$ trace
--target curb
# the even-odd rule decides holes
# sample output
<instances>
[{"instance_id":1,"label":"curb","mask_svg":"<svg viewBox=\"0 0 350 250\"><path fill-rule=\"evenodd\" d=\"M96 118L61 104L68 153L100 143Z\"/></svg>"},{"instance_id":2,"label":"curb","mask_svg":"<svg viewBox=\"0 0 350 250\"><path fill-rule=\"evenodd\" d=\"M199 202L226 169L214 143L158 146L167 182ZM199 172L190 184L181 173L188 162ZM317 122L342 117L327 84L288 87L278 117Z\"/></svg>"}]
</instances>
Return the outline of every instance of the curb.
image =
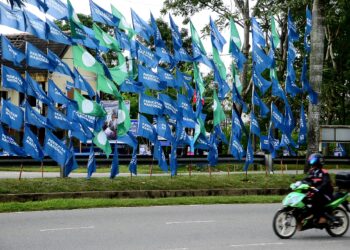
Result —
<instances>
[{"instance_id":1,"label":"curb","mask_svg":"<svg viewBox=\"0 0 350 250\"><path fill-rule=\"evenodd\" d=\"M258 189L251 188L253 189L209 189L187 190L152 190L130 191L99 191L77 192L68 192L46 193L11 194L0 194L0 202L16 202L41 201L51 199L92 198L105 198L109 199L132 198L155 198L178 197L210 196L231 196L254 195L284 195L288 193L289 189L276 188Z\"/></svg>"}]
</instances>

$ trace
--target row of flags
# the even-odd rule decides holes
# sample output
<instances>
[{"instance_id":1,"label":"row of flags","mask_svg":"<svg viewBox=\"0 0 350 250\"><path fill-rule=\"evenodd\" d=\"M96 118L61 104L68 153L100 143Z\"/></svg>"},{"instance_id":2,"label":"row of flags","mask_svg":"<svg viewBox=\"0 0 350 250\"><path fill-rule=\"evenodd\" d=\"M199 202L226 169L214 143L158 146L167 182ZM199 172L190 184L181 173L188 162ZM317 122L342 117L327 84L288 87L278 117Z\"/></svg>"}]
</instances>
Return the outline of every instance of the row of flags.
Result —
<instances>
[{"instance_id":1,"label":"row of flags","mask_svg":"<svg viewBox=\"0 0 350 250\"><path fill-rule=\"evenodd\" d=\"M55 0L32 0L27 1L44 13L68 22L71 30L70 36L59 29L57 25L47 18L43 20L33 15L25 9L11 8L0 2L0 24L30 33L39 38L71 46L73 55L73 70L50 50L44 53L27 41L25 52L20 51L2 35L2 51L3 59L10 61L19 68L25 60L27 66L59 73L71 78L73 83L67 82L67 89L73 88L74 99L68 99L52 80L48 80L48 94L26 73L25 79L13 68L2 65L2 86L34 97L39 102L47 106L47 117L43 116L30 106L26 101L17 107L4 99L1 121L17 131L23 128L30 133L30 125L47 129L43 151L32 158L41 159L46 153L64 167L66 176L77 167L72 140L64 143L56 137L53 132L57 128L68 131L69 138L75 137L82 142L92 140L95 145L103 150L108 157L113 151L103 130L106 114L97 91L107 94L118 100L118 140L133 148L132 160L129 165L130 172L137 175L137 139L130 131L130 114L126 107L122 93L134 93L139 95L138 126L136 136L145 138L154 145L153 157L157 160L161 169L175 175L177 168L176 150L178 146L188 145L190 150L201 149L208 152L208 161L211 166L217 165L219 143L229 144L232 155L238 159L246 158L244 170L247 170L253 159L252 135L260 137L261 148L273 154L281 147L298 147L291 138L291 134L295 127L295 121L285 93L293 94L289 83L295 84L295 74L293 70L293 64L296 54L292 43L298 39L293 22L289 16L288 68L285 91L283 90L277 79L274 51L279 42L273 17L269 53L266 54L267 44L263 33L257 20L252 17L252 35L253 39L252 54L253 63L252 74L253 88L250 115L250 130L246 131L244 124L235 105L241 106L244 112L248 112L248 106L241 97L242 86L238 78L247 60L241 51L241 41L234 22L230 21L231 36L229 42L229 51L232 57L232 86L228 84L227 69L220 56L227 41L221 34L212 19L209 18L212 49L212 59L208 54L192 22L190 26L192 45L192 56L184 48L179 28L169 14L169 19L173 45L173 53L167 48L152 13L148 24L131 9L132 26L127 23L125 17L112 5L111 13L89 0L91 16L94 22L92 27L86 27L80 20L69 0L65 3ZM202 110L206 101L205 91L207 86L199 69L199 64L203 64L210 68L214 74L213 111L213 129L209 137L205 127L206 117ZM222 103L230 93L234 105L232 111L232 127L229 141L220 126L226 117ZM272 85L272 96L276 96L286 105L283 115L273 102L270 108L261 100ZM262 136L255 107L259 107L259 116L266 117L270 112L270 120L268 136ZM299 144L305 143L306 121L303 108L301 106ZM96 92L78 70L82 69L96 74ZM111 178L115 177L119 172L117 143L114 149L111 171ZM96 170L96 162L94 158L94 147L91 145L88 166L88 179ZM168 163L158 137L163 137L171 143L171 152ZM179 61L193 65L193 76L181 71L178 66ZM109 52L116 56L116 64L109 68L102 57ZM16 149L6 148L5 150L18 155L30 154L16 144ZM303 88L311 97L313 93L306 83L306 67L302 78ZM274 138L273 127L282 131L282 139ZM243 131L248 139L246 151L241 144ZM33 144L39 153L41 147L36 138L31 136ZM170 88L177 90L176 99L165 92ZM21 123L13 124L11 120L13 116L23 117ZM267 68L270 72L270 80L264 78L263 73ZM110 32L106 32L98 24L109 26ZM56 103L64 106L62 112L56 109ZM155 125L149 122L146 116L154 118ZM126 53L132 60L128 62L125 58ZM193 135L188 135L187 130L193 131ZM311 28L307 26L308 36ZM87 96L82 95L81 91L86 92ZM151 37L154 45L150 46Z\"/></svg>"}]
</instances>

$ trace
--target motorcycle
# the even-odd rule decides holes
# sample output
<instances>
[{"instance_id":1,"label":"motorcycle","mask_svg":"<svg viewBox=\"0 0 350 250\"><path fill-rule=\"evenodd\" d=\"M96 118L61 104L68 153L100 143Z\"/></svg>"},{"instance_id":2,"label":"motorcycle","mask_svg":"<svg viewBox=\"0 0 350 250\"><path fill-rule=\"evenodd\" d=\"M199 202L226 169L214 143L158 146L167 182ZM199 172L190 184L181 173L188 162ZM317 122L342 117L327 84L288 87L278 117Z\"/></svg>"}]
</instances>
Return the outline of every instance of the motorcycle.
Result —
<instances>
[{"instance_id":1,"label":"motorcycle","mask_svg":"<svg viewBox=\"0 0 350 250\"><path fill-rule=\"evenodd\" d=\"M349 205L347 199L349 195L349 192L341 193L337 193L334 198L325 207L327 214L331 215L332 220L326 217L327 223L320 224L315 219L312 213L311 205L312 193L312 187L307 183L299 181L290 185L292 192L287 195L283 200L282 203L284 207L278 211L276 213L273 219L273 230L278 237L282 239L287 239L292 237L297 230L302 231L314 228L321 229L325 229L330 236L339 237L345 234L349 227L349 217L347 213L348 211L350 213Z\"/></svg>"}]
</instances>

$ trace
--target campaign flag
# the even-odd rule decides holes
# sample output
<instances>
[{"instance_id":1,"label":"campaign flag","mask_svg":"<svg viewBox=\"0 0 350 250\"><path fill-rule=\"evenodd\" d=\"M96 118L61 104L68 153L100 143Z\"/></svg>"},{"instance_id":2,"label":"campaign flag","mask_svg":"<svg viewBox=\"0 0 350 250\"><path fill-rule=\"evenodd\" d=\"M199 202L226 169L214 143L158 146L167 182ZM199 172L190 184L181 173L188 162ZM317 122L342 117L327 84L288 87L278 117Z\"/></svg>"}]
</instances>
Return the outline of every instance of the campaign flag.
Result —
<instances>
[{"instance_id":1,"label":"campaign flag","mask_svg":"<svg viewBox=\"0 0 350 250\"><path fill-rule=\"evenodd\" d=\"M196 118L195 114L192 108L192 106L188 100L188 98L183 95L179 94L177 96L177 105L180 110L181 108L184 114L185 112L187 116L193 119L197 119Z\"/></svg>"},{"instance_id":2,"label":"campaign flag","mask_svg":"<svg viewBox=\"0 0 350 250\"><path fill-rule=\"evenodd\" d=\"M144 85L143 87L142 83L135 81L129 78L126 78L124 82L120 86L120 90L121 92L134 93L140 93L144 92Z\"/></svg>"},{"instance_id":3,"label":"campaign flag","mask_svg":"<svg viewBox=\"0 0 350 250\"><path fill-rule=\"evenodd\" d=\"M231 17L230 20L230 38L229 49L229 53L232 53L233 47L232 49L232 45L236 45L237 49L240 50L242 46L241 44L241 40L237 29L234 21ZM232 42L234 43L231 43Z\"/></svg>"},{"instance_id":4,"label":"campaign flag","mask_svg":"<svg viewBox=\"0 0 350 250\"><path fill-rule=\"evenodd\" d=\"M304 48L307 53L310 53L311 51L311 46L308 40L310 36L312 28L312 14L308 6L306 6L306 22L304 38Z\"/></svg>"},{"instance_id":5,"label":"campaign flag","mask_svg":"<svg viewBox=\"0 0 350 250\"><path fill-rule=\"evenodd\" d=\"M288 48L287 61L292 65L295 60L297 53L296 49L293 43L294 42L288 41Z\"/></svg>"},{"instance_id":6,"label":"campaign flag","mask_svg":"<svg viewBox=\"0 0 350 250\"><path fill-rule=\"evenodd\" d=\"M173 68L175 64L174 59L168 50L164 47L157 47L155 48L156 52L155 54L159 59L159 63L166 63L170 64L170 68Z\"/></svg>"},{"instance_id":7,"label":"campaign flag","mask_svg":"<svg viewBox=\"0 0 350 250\"><path fill-rule=\"evenodd\" d=\"M186 83L188 84L192 82L192 76L189 75L182 72L177 68L176 69L176 81L175 85L177 85L174 87L179 88L181 88Z\"/></svg>"},{"instance_id":8,"label":"campaign flag","mask_svg":"<svg viewBox=\"0 0 350 250\"><path fill-rule=\"evenodd\" d=\"M74 119L74 120L71 124L71 129L69 132L69 137L73 137L72 136L78 139L83 143L87 143L88 140L92 140L92 139L94 136L88 125L83 118L81 118L77 115L84 115L82 114L77 113L77 114Z\"/></svg>"},{"instance_id":9,"label":"campaign flag","mask_svg":"<svg viewBox=\"0 0 350 250\"><path fill-rule=\"evenodd\" d=\"M87 179L90 179L93 173L96 172L96 162L94 150L94 146L95 145L91 144L90 149L88 161L87 168Z\"/></svg>"},{"instance_id":10,"label":"campaign flag","mask_svg":"<svg viewBox=\"0 0 350 250\"><path fill-rule=\"evenodd\" d=\"M157 71L159 78L161 81L166 83L167 87L171 87L175 88L177 87L176 82L176 80L174 76L167 70L159 66L157 67Z\"/></svg>"},{"instance_id":11,"label":"campaign flag","mask_svg":"<svg viewBox=\"0 0 350 250\"><path fill-rule=\"evenodd\" d=\"M1 68L2 75L1 79L3 88L12 89L22 93L25 93L27 88L27 83L17 71L11 68L4 65L2 65L2 70Z\"/></svg>"},{"instance_id":12,"label":"campaign flag","mask_svg":"<svg viewBox=\"0 0 350 250\"><path fill-rule=\"evenodd\" d=\"M299 40L299 36L296 25L295 24L293 21L290 11L288 11L288 25L287 23L288 31L288 40L292 42L298 40Z\"/></svg>"},{"instance_id":13,"label":"campaign flag","mask_svg":"<svg viewBox=\"0 0 350 250\"><path fill-rule=\"evenodd\" d=\"M241 94L243 90L243 86L240 80L240 77L238 73L237 72L235 65L231 64L232 77L232 81L233 87L234 85L236 89L239 94Z\"/></svg>"},{"instance_id":14,"label":"campaign flag","mask_svg":"<svg viewBox=\"0 0 350 250\"><path fill-rule=\"evenodd\" d=\"M302 106L301 104L300 115L300 126L298 138L298 145L302 145L306 143L307 129L306 117L303 104Z\"/></svg>"},{"instance_id":15,"label":"campaign flag","mask_svg":"<svg viewBox=\"0 0 350 250\"><path fill-rule=\"evenodd\" d=\"M50 105L51 106L48 106L48 111L47 118L54 127L59 128L64 130L68 130L72 129L71 124L71 123L64 114L55 109L56 108Z\"/></svg>"},{"instance_id":16,"label":"campaign flag","mask_svg":"<svg viewBox=\"0 0 350 250\"><path fill-rule=\"evenodd\" d=\"M150 13L151 25L152 28L154 32L153 36L154 38L154 43L155 47L161 47L165 48L165 43L162 38L160 31L158 27L155 19L154 18L152 13Z\"/></svg>"},{"instance_id":17,"label":"campaign flag","mask_svg":"<svg viewBox=\"0 0 350 250\"><path fill-rule=\"evenodd\" d=\"M118 26L120 20L115 16L110 13L96 4L91 0L89 0L91 13L91 18L92 16L93 21L98 22L111 26Z\"/></svg>"},{"instance_id":18,"label":"campaign flag","mask_svg":"<svg viewBox=\"0 0 350 250\"><path fill-rule=\"evenodd\" d=\"M122 53L118 52L118 65L112 68L110 68L108 69L111 75L112 80L118 84L119 85L121 85L129 76L129 74L127 70L127 66L126 61Z\"/></svg>"},{"instance_id":19,"label":"campaign flag","mask_svg":"<svg viewBox=\"0 0 350 250\"><path fill-rule=\"evenodd\" d=\"M221 105L221 104L218 98L215 90L214 89L213 102L213 114L214 112L213 124L214 126L219 125L220 125L220 123L226 119L226 117Z\"/></svg>"},{"instance_id":20,"label":"campaign flag","mask_svg":"<svg viewBox=\"0 0 350 250\"><path fill-rule=\"evenodd\" d=\"M243 157L245 153L245 152L242 145L241 144L239 139L234 135L233 135L231 139L230 151L234 158L241 160Z\"/></svg>"},{"instance_id":21,"label":"campaign flag","mask_svg":"<svg viewBox=\"0 0 350 250\"><path fill-rule=\"evenodd\" d=\"M306 56L303 60L303 63L301 76L300 80L302 84L302 89L303 91L308 93L309 96L308 97L311 103L315 105L318 103L318 95L311 87L307 77L307 61Z\"/></svg>"},{"instance_id":22,"label":"campaign flag","mask_svg":"<svg viewBox=\"0 0 350 250\"><path fill-rule=\"evenodd\" d=\"M9 101L4 99L1 100L2 104L2 107L0 121L8 125L9 127L14 129L20 131L22 127L24 119L24 114L23 110L19 107L13 104Z\"/></svg>"},{"instance_id":23,"label":"campaign flag","mask_svg":"<svg viewBox=\"0 0 350 250\"><path fill-rule=\"evenodd\" d=\"M51 64L54 62L50 62L46 54L45 54L29 42L26 42L26 59L27 65L36 68L48 70L52 70L55 66L55 64Z\"/></svg>"},{"instance_id":24,"label":"campaign flag","mask_svg":"<svg viewBox=\"0 0 350 250\"><path fill-rule=\"evenodd\" d=\"M194 148L199 149L205 150L209 150L210 146L210 143L206 136L205 136L202 134L200 134L197 138L195 142Z\"/></svg>"},{"instance_id":25,"label":"campaign flag","mask_svg":"<svg viewBox=\"0 0 350 250\"><path fill-rule=\"evenodd\" d=\"M39 141L36 135L31 131L30 126L26 125L24 127L24 133L22 142L23 146L24 153L30 156L34 159L40 161L44 158L44 154L39 142Z\"/></svg>"},{"instance_id":26,"label":"campaign flag","mask_svg":"<svg viewBox=\"0 0 350 250\"><path fill-rule=\"evenodd\" d=\"M193 50L193 57L196 58L202 54L202 55L206 55L207 54L204 47L202 43L199 35L192 22L190 20L190 25L191 35ZM195 48L197 49L194 49Z\"/></svg>"},{"instance_id":27,"label":"campaign flag","mask_svg":"<svg viewBox=\"0 0 350 250\"><path fill-rule=\"evenodd\" d=\"M90 100L81 95L77 90L74 90L74 100L77 102L79 110L81 113L97 117L103 117L107 114L103 107L95 101Z\"/></svg>"},{"instance_id":28,"label":"campaign flag","mask_svg":"<svg viewBox=\"0 0 350 250\"><path fill-rule=\"evenodd\" d=\"M159 116L163 114L164 110L164 106L162 102L155 98L144 94L141 94L139 97L139 112L148 114L153 115Z\"/></svg>"},{"instance_id":29,"label":"campaign flag","mask_svg":"<svg viewBox=\"0 0 350 250\"><path fill-rule=\"evenodd\" d=\"M246 153L246 157L245 162L243 169L243 171L247 172L248 170L249 165L253 163L254 161L254 154L251 142L251 137L250 139L249 137L248 142Z\"/></svg>"},{"instance_id":30,"label":"campaign flag","mask_svg":"<svg viewBox=\"0 0 350 250\"><path fill-rule=\"evenodd\" d=\"M72 44L71 38L64 33L55 23L47 19L46 22L46 28L47 38L48 40L63 44L70 45ZM55 0L51 0L49 1L53 1Z\"/></svg>"},{"instance_id":31,"label":"campaign flag","mask_svg":"<svg viewBox=\"0 0 350 250\"><path fill-rule=\"evenodd\" d=\"M266 43L264 33L263 33L261 28L258 22L255 17L252 17L251 19L252 31L252 35L253 47L258 45L262 47L262 48L266 47Z\"/></svg>"},{"instance_id":32,"label":"campaign flag","mask_svg":"<svg viewBox=\"0 0 350 250\"><path fill-rule=\"evenodd\" d=\"M233 41L231 38L230 43L230 51L231 55L236 63L237 67L240 72L242 72L244 63L247 61L246 57L244 55Z\"/></svg>"},{"instance_id":33,"label":"campaign flag","mask_svg":"<svg viewBox=\"0 0 350 250\"><path fill-rule=\"evenodd\" d=\"M136 41L136 51L138 60L145 63L149 68L153 68L157 66L158 64L159 59L156 56L152 51L140 43Z\"/></svg>"},{"instance_id":34,"label":"campaign flag","mask_svg":"<svg viewBox=\"0 0 350 250\"><path fill-rule=\"evenodd\" d=\"M142 115L139 114L138 124L137 131L137 135L142 137L146 138L152 142L156 142L155 141L157 138L157 134L155 129L151 123L147 120L147 118Z\"/></svg>"},{"instance_id":35,"label":"campaign flag","mask_svg":"<svg viewBox=\"0 0 350 250\"><path fill-rule=\"evenodd\" d=\"M50 65L52 65L51 69L50 70L54 72L57 72L67 76L72 77L73 75L72 71L71 70L67 64L63 61L62 61L60 57L59 57L54 53L50 50L48 49L47 55Z\"/></svg>"},{"instance_id":36,"label":"campaign flag","mask_svg":"<svg viewBox=\"0 0 350 250\"><path fill-rule=\"evenodd\" d=\"M192 62L193 60L193 59L184 48L180 47L182 48L176 49L174 49L174 60L177 62L181 61L186 62Z\"/></svg>"},{"instance_id":37,"label":"campaign flag","mask_svg":"<svg viewBox=\"0 0 350 250\"><path fill-rule=\"evenodd\" d=\"M72 103L72 99L71 101L60 89L50 78L48 81L48 98L55 102L56 103L62 104L67 106Z\"/></svg>"},{"instance_id":38,"label":"campaign flag","mask_svg":"<svg viewBox=\"0 0 350 250\"><path fill-rule=\"evenodd\" d=\"M214 133L217 139L218 139L223 142L223 143L228 144L228 141L225 134L223 132L220 126L221 125L217 125L215 126L214 127Z\"/></svg>"},{"instance_id":39,"label":"campaign flag","mask_svg":"<svg viewBox=\"0 0 350 250\"><path fill-rule=\"evenodd\" d=\"M145 21L136 14L133 9L131 9L131 13L132 19L133 27L136 33L144 39L149 42L150 38L154 33L154 32L151 26Z\"/></svg>"},{"instance_id":40,"label":"campaign flag","mask_svg":"<svg viewBox=\"0 0 350 250\"><path fill-rule=\"evenodd\" d=\"M105 93L110 94L117 98L118 100L122 99L122 97L114 82L109 79L104 75L99 74L97 78L97 90L101 91Z\"/></svg>"},{"instance_id":41,"label":"campaign flag","mask_svg":"<svg viewBox=\"0 0 350 250\"><path fill-rule=\"evenodd\" d=\"M121 48L122 49L129 51L131 51L131 41L130 41L128 36L123 32L119 30L115 29L115 36L117 40L118 41Z\"/></svg>"},{"instance_id":42,"label":"campaign flag","mask_svg":"<svg viewBox=\"0 0 350 250\"><path fill-rule=\"evenodd\" d=\"M219 72L216 66L213 66L214 72L214 80L217 84L218 86L218 96L219 100L224 100L224 99L228 92L230 92L230 88L227 82L221 77ZM225 73L226 75L226 71L225 69Z\"/></svg>"},{"instance_id":43,"label":"campaign flag","mask_svg":"<svg viewBox=\"0 0 350 250\"><path fill-rule=\"evenodd\" d=\"M214 132L210 136L209 142L210 142L209 150L207 158L208 161L210 166L216 166L218 162L218 150L216 137Z\"/></svg>"},{"instance_id":44,"label":"campaign flag","mask_svg":"<svg viewBox=\"0 0 350 250\"><path fill-rule=\"evenodd\" d=\"M138 143L137 139L133 134L132 132L128 131L127 133L121 136L118 136L118 142L120 142L126 144L131 147L135 149L136 148L137 150Z\"/></svg>"},{"instance_id":45,"label":"campaign flag","mask_svg":"<svg viewBox=\"0 0 350 250\"><path fill-rule=\"evenodd\" d=\"M260 114L262 117L266 117L266 116L270 111L266 104L262 101L256 92L255 90L253 93L253 104L259 107L260 109Z\"/></svg>"},{"instance_id":46,"label":"campaign flag","mask_svg":"<svg viewBox=\"0 0 350 250\"><path fill-rule=\"evenodd\" d=\"M284 114L285 120L284 118L285 124L285 132L288 134L290 134L295 127L296 126L292 111L290 106L288 102L285 102L285 116Z\"/></svg>"},{"instance_id":47,"label":"campaign flag","mask_svg":"<svg viewBox=\"0 0 350 250\"><path fill-rule=\"evenodd\" d=\"M242 133L242 127L244 126L243 122L241 118L233 108L232 113L232 124L231 133L232 137L233 135L239 140L241 139Z\"/></svg>"},{"instance_id":48,"label":"campaign flag","mask_svg":"<svg viewBox=\"0 0 350 250\"><path fill-rule=\"evenodd\" d=\"M71 172L79 167L76 160L75 155L75 153L73 143L74 142L70 141L68 149L69 150L68 153L69 155L65 164L64 169L64 176L67 177L68 177Z\"/></svg>"},{"instance_id":49,"label":"campaign flag","mask_svg":"<svg viewBox=\"0 0 350 250\"><path fill-rule=\"evenodd\" d=\"M178 49L182 48L183 44L181 36L181 34L178 27L175 23L173 19L169 13L170 27L172 34L172 40L174 48L174 50L180 50Z\"/></svg>"},{"instance_id":50,"label":"campaign flag","mask_svg":"<svg viewBox=\"0 0 350 250\"><path fill-rule=\"evenodd\" d=\"M254 64L255 71L257 71L257 73L261 73L267 68L271 68L273 63L273 62L269 56L264 52L264 50L256 46L252 48L252 57Z\"/></svg>"},{"instance_id":51,"label":"campaign flag","mask_svg":"<svg viewBox=\"0 0 350 250\"><path fill-rule=\"evenodd\" d=\"M97 74L104 74L104 70L101 64L87 51L82 47L78 45L74 45L76 46L73 46L73 58L74 66L83 68L85 70L96 73Z\"/></svg>"},{"instance_id":52,"label":"campaign flag","mask_svg":"<svg viewBox=\"0 0 350 250\"><path fill-rule=\"evenodd\" d=\"M112 160L110 176L111 179L115 178L115 176L119 174L119 162L118 149L118 145L116 141L114 148L113 158Z\"/></svg>"},{"instance_id":53,"label":"campaign flag","mask_svg":"<svg viewBox=\"0 0 350 250\"><path fill-rule=\"evenodd\" d=\"M2 52L1 54L3 59L13 62L14 65L22 68L21 63L25 58L25 54L22 51L17 48L7 39L5 35L1 35L1 46Z\"/></svg>"},{"instance_id":54,"label":"campaign flag","mask_svg":"<svg viewBox=\"0 0 350 250\"><path fill-rule=\"evenodd\" d=\"M158 99L163 103L164 107L164 114L169 115L169 117L173 119L177 119L179 116L179 108L175 100L174 100L167 95L165 94L158 94Z\"/></svg>"},{"instance_id":55,"label":"campaign flag","mask_svg":"<svg viewBox=\"0 0 350 250\"><path fill-rule=\"evenodd\" d=\"M94 132L94 134L93 143L105 153L107 157L107 159L112 152L112 150L109 141L104 131L102 130L98 132Z\"/></svg>"},{"instance_id":56,"label":"campaign flag","mask_svg":"<svg viewBox=\"0 0 350 250\"><path fill-rule=\"evenodd\" d=\"M99 41L99 45L111 49L115 51L120 51L121 49L118 41L113 37L107 33L102 30L96 23L93 23L93 29L95 36L95 38Z\"/></svg>"},{"instance_id":57,"label":"campaign flag","mask_svg":"<svg viewBox=\"0 0 350 250\"><path fill-rule=\"evenodd\" d=\"M263 96L270 87L272 83L264 78L261 74L256 71L255 67L253 67L253 82L255 86L259 88Z\"/></svg>"},{"instance_id":58,"label":"campaign flag","mask_svg":"<svg viewBox=\"0 0 350 250\"><path fill-rule=\"evenodd\" d=\"M45 154L49 156L54 160L60 165L63 167L67 161L68 157L69 159L70 154L69 150L65 144L53 134L50 130L46 129L45 136L44 145L43 149Z\"/></svg>"},{"instance_id":59,"label":"campaign flag","mask_svg":"<svg viewBox=\"0 0 350 250\"><path fill-rule=\"evenodd\" d=\"M124 101L123 100L119 100L118 119L117 117L118 130L117 128L118 134L118 136L120 136L124 135L129 131L131 127L131 123L129 111L126 106Z\"/></svg>"},{"instance_id":60,"label":"campaign flag","mask_svg":"<svg viewBox=\"0 0 350 250\"><path fill-rule=\"evenodd\" d=\"M256 117L252 111L251 110L250 117L250 132L254 134L259 137L260 137L260 129L258 121Z\"/></svg>"},{"instance_id":61,"label":"campaign flag","mask_svg":"<svg viewBox=\"0 0 350 250\"><path fill-rule=\"evenodd\" d=\"M154 151L153 155L154 159L157 159L158 161L159 166L163 172L167 172L168 170L168 164L167 164L165 155L161 145L159 141L157 139L154 144Z\"/></svg>"},{"instance_id":62,"label":"campaign flag","mask_svg":"<svg viewBox=\"0 0 350 250\"><path fill-rule=\"evenodd\" d=\"M203 79L198 67L197 63L194 62L193 64L193 68L194 80L196 84L196 88L201 100L204 96L204 94L205 88Z\"/></svg>"},{"instance_id":63,"label":"campaign flag","mask_svg":"<svg viewBox=\"0 0 350 250\"><path fill-rule=\"evenodd\" d=\"M270 70L270 77L272 81L272 96L280 97L282 100L286 102L287 98L283 89L281 85L279 84L275 68L271 69Z\"/></svg>"},{"instance_id":64,"label":"campaign flag","mask_svg":"<svg viewBox=\"0 0 350 250\"><path fill-rule=\"evenodd\" d=\"M26 2L36 7L40 10L46 13L46 12L48 9L48 7L45 0L26 0Z\"/></svg>"},{"instance_id":65,"label":"campaign flag","mask_svg":"<svg viewBox=\"0 0 350 250\"><path fill-rule=\"evenodd\" d=\"M278 108L273 104L275 103L271 103L271 120L275 126L275 127L280 129L281 131L285 131L284 123L284 119L283 115L279 112Z\"/></svg>"},{"instance_id":66,"label":"campaign flag","mask_svg":"<svg viewBox=\"0 0 350 250\"><path fill-rule=\"evenodd\" d=\"M70 0L67 0L68 18L69 23L71 32L71 37L75 39L82 39L84 40L87 36L83 26L84 26L81 22L79 18L72 5Z\"/></svg>"},{"instance_id":67,"label":"campaign flag","mask_svg":"<svg viewBox=\"0 0 350 250\"><path fill-rule=\"evenodd\" d=\"M19 9L11 9L9 6L2 2L0 2L0 24L5 26L19 30L25 32L26 30L26 22L24 16L23 11Z\"/></svg>"},{"instance_id":68,"label":"campaign flag","mask_svg":"<svg viewBox=\"0 0 350 250\"><path fill-rule=\"evenodd\" d=\"M67 5L61 1L57 0L45 0L46 6L47 4L48 9L46 12L46 14L48 14L55 18L56 19L63 19L67 17Z\"/></svg>"},{"instance_id":69,"label":"campaign flag","mask_svg":"<svg viewBox=\"0 0 350 250\"><path fill-rule=\"evenodd\" d=\"M25 105L25 110L24 114L25 122L29 124L33 125L39 128L48 128L54 130L54 128L48 120L47 117L43 116L37 111L32 107L30 105L26 100L24 107Z\"/></svg>"},{"instance_id":70,"label":"campaign flag","mask_svg":"<svg viewBox=\"0 0 350 250\"><path fill-rule=\"evenodd\" d=\"M232 101L235 103L239 104L242 108L243 112L245 112L249 109L248 108L246 104L243 100L243 99L240 94L235 84L233 82L232 91Z\"/></svg>"},{"instance_id":71,"label":"campaign flag","mask_svg":"<svg viewBox=\"0 0 350 250\"><path fill-rule=\"evenodd\" d=\"M45 92L39 84L30 76L28 72L26 72L26 79L27 85L26 94L33 97L38 100L48 105L51 105L53 102L46 94Z\"/></svg>"},{"instance_id":72,"label":"campaign flag","mask_svg":"<svg viewBox=\"0 0 350 250\"><path fill-rule=\"evenodd\" d=\"M177 161L177 143L173 142L175 143L171 144L171 150L169 158L169 164L170 168L171 176L175 176L177 173L178 164Z\"/></svg>"},{"instance_id":73,"label":"campaign flag","mask_svg":"<svg viewBox=\"0 0 350 250\"><path fill-rule=\"evenodd\" d=\"M151 70L141 65L138 65L138 81L142 83L146 88L159 91L164 90L166 87L166 82L161 81L158 75Z\"/></svg>"},{"instance_id":74,"label":"campaign flag","mask_svg":"<svg viewBox=\"0 0 350 250\"><path fill-rule=\"evenodd\" d=\"M217 27L211 18L210 16L210 27L211 41L213 46L221 53L224 45L226 44L226 41L224 37L222 36Z\"/></svg>"},{"instance_id":75,"label":"campaign flag","mask_svg":"<svg viewBox=\"0 0 350 250\"><path fill-rule=\"evenodd\" d=\"M162 137L171 142L175 141L174 140L174 137L172 136L172 132L169 126L169 125L164 117L157 117L157 126L156 124L157 130L157 134Z\"/></svg>"},{"instance_id":76,"label":"campaign flag","mask_svg":"<svg viewBox=\"0 0 350 250\"><path fill-rule=\"evenodd\" d=\"M126 19L121 12L112 5L111 4L112 13L118 20L119 18L118 28L120 29L128 32L128 36L131 38L135 33L135 32L129 23L127 23Z\"/></svg>"},{"instance_id":77,"label":"campaign flag","mask_svg":"<svg viewBox=\"0 0 350 250\"><path fill-rule=\"evenodd\" d=\"M16 155L21 156L25 155L25 153L24 151L11 136L9 136L3 128L0 122L0 148L12 155Z\"/></svg>"},{"instance_id":78,"label":"campaign flag","mask_svg":"<svg viewBox=\"0 0 350 250\"><path fill-rule=\"evenodd\" d=\"M288 93L293 97L300 93L302 93L302 89L300 89L297 85L294 78L294 81L291 76L287 73L285 84L285 89L286 93ZM287 72L293 71L294 73L294 70L292 66L287 66Z\"/></svg>"},{"instance_id":79,"label":"campaign flag","mask_svg":"<svg viewBox=\"0 0 350 250\"><path fill-rule=\"evenodd\" d=\"M129 165L129 169L130 173L133 173L131 174L137 175L137 148L134 148L133 151L131 160Z\"/></svg>"},{"instance_id":80,"label":"campaign flag","mask_svg":"<svg viewBox=\"0 0 350 250\"><path fill-rule=\"evenodd\" d=\"M97 95L91 86L84 77L80 74L78 70L74 67L74 87L83 91L87 92L88 96L91 98L92 98Z\"/></svg>"},{"instance_id":81,"label":"campaign flag","mask_svg":"<svg viewBox=\"0 0 350 250\"><path fill-rule=\"evenodd\" d=\"M39 18L35 15L28 11L24 10L23 13L25 20L26 28L26 32L27 32L43 40L47 40L46 26L46 22Z\"/></svg>"},{"instance_id":82,"label":"campaign flag","mask_svg":"<svg viewBox=\"0 0 350 250\"><path fill-rule=\"evenodd\" d=\"M222 79L226 80L226 67L222 60L221 59L219 55L219 53L217 49L213 46L213 60L215 65L213 65L213 68L217 68L217 69L219 72Z\"/></svg>"},{"instance_id":83,"label":"campaign flag","mask_svg":"<svg viewBox=\"0 0 350 250\"><path fill-rule=\"evenodd\" d=\"M271 25L271 31L273 43L274 47L278 47L280 43L280 40L277 30L274 17L271 15L270 19Z\"/></svg>"}]
</instances>

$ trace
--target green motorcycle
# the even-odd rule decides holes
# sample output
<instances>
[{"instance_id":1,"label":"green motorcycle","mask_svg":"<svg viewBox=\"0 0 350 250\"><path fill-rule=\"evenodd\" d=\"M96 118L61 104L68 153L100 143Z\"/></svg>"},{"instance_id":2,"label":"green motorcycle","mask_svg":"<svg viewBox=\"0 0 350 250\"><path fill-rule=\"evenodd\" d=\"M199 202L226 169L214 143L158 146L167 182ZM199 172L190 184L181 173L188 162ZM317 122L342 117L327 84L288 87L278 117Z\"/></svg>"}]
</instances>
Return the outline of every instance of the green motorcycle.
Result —
<instances>
[{"instance_id":1,"label":"green motorcycle","mask_svg":"<svg viewBox=\"0 0 350 250\"><path fill-rule=\"evenodd\" d=\"M310 201L312 198L311 186L304 182L298 181L298 182L291 184L290 187L293 191L286 196L282 202L284 207L278 211L276 213L273 220L273 229L275 233L279 238L286 239L291 238L297 230L302 231L313 228L322 229L326 229L328 234L334 237L339 237L345 234L349 227L349 217L347 212L350 212L347 199L350 193L337 193L332 201L326 205L326 211L328 214L333 216L334 220L327 219L327 223L323 224L318 224L314 219L311 209Z\"/></svg>"}]
</instances>

